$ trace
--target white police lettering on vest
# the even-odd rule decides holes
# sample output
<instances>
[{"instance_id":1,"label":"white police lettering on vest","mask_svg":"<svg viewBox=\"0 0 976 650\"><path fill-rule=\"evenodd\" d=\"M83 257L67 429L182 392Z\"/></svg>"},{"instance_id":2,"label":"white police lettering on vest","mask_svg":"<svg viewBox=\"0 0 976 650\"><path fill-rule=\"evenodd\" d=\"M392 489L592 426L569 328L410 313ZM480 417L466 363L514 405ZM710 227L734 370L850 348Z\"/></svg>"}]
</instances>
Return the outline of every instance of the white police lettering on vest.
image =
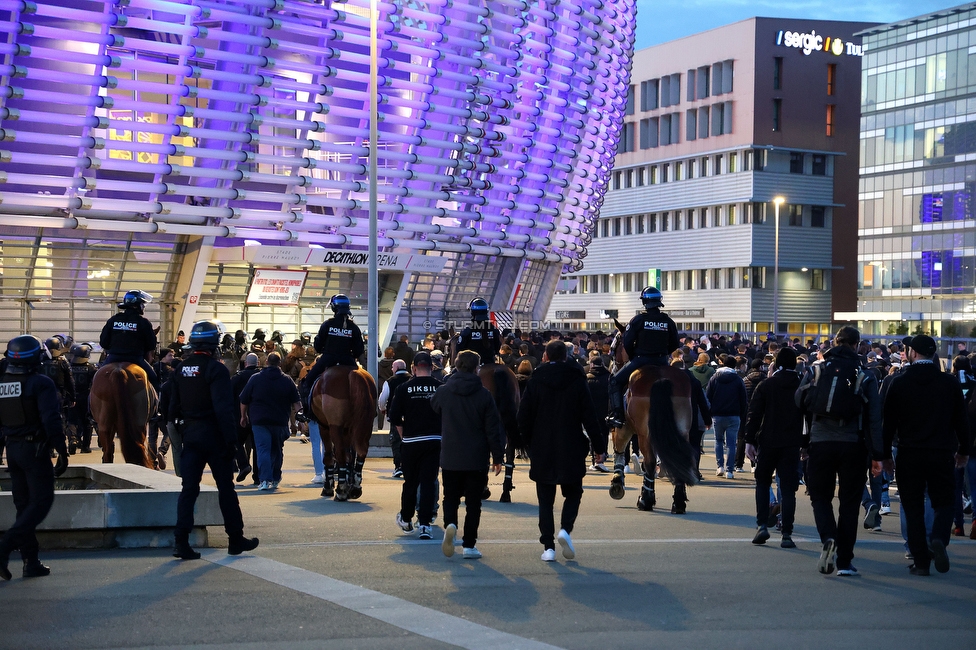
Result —
<instances>
[{"instance_id":1,"label":"white police lettering on vest","mask_svg":"<svg viewBox=\"0 0 976 650\"><path fill-rule=\"evenodd\" d=\"M329 326L329 334L349 338L351 338L353 333L351 329L345 329Z\"/></svg>"},{"instance_id":2,"label":"white police lettering on vest","mask_svg":"<svg viewBox=\"0 0 976 650\"><path fill-rule=\"evenodd\" d=\"M482 337L482 332L472 331L470 335L472 340L473 339L481 339Z\"/></svg>"},{"instance_id":3,"label":"white police lettering on vest","mask_svg":"<svg viewBox=\"0 0 976 650\"><path fill-rule=\"evenodd\" d=\"M185 365L181 367L183 377L195 377L199 376L200 372L200 366L187 366Z\"/></svg>"},{"instance_id":4,"label":"white police lettering on vest","mask_svg":"<svg viewBox=\"0 0 976 650\"><path fill-rule=\"evenodd\" d=\"M120 322L116 321L113 325L113 330L135 332L138 328L138 323Z\"/></svg>"},{"instance_id":5,"label":"white police lettering on vest","mask_svg":"<svg viewBox=\"0 0 976 650\"><path fill-rule=\"evenodd\" d=\"M13 382L11 383L4 383L0 384L0 398L4 398L21 397L21 383L17 382Z\"/></svg>"},{"instance_id":6,"label":"white police lettering on vest","mask_svg":"<svg viewBox=\"0 0 976 650\"><path fill-rule=\"evenodd\" d=\"M644 324L644 329L654 331L668 331L669 324L665 322L660 322L646 321Z\"/></svg>"}]
</instances>

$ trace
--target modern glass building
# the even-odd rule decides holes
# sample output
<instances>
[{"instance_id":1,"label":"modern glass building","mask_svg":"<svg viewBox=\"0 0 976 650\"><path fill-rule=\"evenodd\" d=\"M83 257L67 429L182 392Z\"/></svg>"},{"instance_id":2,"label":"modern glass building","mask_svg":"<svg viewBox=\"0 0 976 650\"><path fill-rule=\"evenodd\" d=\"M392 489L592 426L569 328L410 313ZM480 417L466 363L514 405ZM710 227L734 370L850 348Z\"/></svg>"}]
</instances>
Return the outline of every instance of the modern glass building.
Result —
<instances>
[{"instance_id":1,"label":"modern glass building","mask_svg":"<svg viewBox=\"0 0 976 650\"><path fill-rule=\"evenodd\" d=\"M364 324L367 294L371 0L42 0L0 2L0 282L0 341L20 332L73 332L78 339L94 338L124 290L139 287L156 295L150 314L165 341L197 319L217 316L230 327L281 329L288 337L321 324L330 294L346 292ZM416 338L467 315L467 301L482 295L502 318L542 319L561 272L580 267L608 183L626 102L636 9L634 0L577 0L555 3L526 0L396 0L378 4L378 166L381 342L396 332Z\"/></svg>"},{"instance_id":2,"label":"modern glass building","mask_svg":"<svg viewBox=\"0 0 976 650\"><path fill-rule=\"evenodd\" d=\"M976 4L971 3L951 9L863 31L862 114L860 129L860 157L858 279L858 306L853 312L836 314L839 319L859 322L867 332L878 334L924 331L937 336L968 336L976 320L976 223L973 202L976 191Z\"/></svg>"},{"instance_id":3,"label":"modern glass building","mask_svg":"<svg viewBox=\"0 0 976 650\"><path fill-rule=\"evenodd\" d=\"M610 315L626 321L640 308L638 293L644 285L656 284L664 294L666 308L683 329L768 332L778 314L777 331L814 337L831 331L834 312L853 310L856 300L857 144L861 75L861 44L854 34L870 24L770 18L753 18L636 52L622 132L611 183L583 269L565 274L548 316L567 327L608 328ZM777 291L775 197L784 198L780 210Z\"/></svg>"}]
</instances>

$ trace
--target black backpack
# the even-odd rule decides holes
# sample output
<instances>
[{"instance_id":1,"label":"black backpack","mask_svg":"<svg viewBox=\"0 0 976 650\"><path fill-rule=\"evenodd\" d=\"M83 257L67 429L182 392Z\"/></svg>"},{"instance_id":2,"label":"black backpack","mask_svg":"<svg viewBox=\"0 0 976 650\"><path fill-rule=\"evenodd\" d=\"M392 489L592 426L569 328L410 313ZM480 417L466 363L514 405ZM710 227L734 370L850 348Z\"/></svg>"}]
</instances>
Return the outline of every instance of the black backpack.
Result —
<instances>
[{"instance_id":1,"label":"black backpack","mask_svg":"<svg viewBox=\"0 0 976 650\"><path fill-rule=\"evenodd\" d=\"M866 401L862 388L863 383L867 376L857 360L838 357L813 366L811 370L813 377L808 387L804 403L806 411L814 415L840 421L849 421L859 416Z\"/></svg>"}]
</instances>

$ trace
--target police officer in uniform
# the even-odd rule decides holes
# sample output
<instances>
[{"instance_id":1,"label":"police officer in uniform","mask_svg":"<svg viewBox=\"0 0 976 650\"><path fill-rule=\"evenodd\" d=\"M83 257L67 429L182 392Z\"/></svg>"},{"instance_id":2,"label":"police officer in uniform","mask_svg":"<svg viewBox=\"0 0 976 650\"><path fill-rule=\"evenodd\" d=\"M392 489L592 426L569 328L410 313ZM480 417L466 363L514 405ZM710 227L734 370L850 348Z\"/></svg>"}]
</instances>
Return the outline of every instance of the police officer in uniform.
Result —
<instances>
[{"instance_id":1,"label":"police officer in uniform","mask_svg":"<svg viewBox=\"0 0 976 650\"><path fill-rule=\"evenodd\" d=\"M74 430L69 439L69 453L74 453L76 449L82 453L91 453L91 443L93 431L92 423L90 418L89 399L93 378L97 370L96 366L90 362L92 347L86 344L74 344L70 350L72 360L70 368L75 390L75 404L66 410L67 420Z\"/></svg>"},{"instance_id":2,"label":"police officer in uniform","mask_svg":"<svg viewBox=\"0 0 976 650\"><path fill-rule=\"evenodd\" d=\"M0 435L5 441L14 502L17 514L14 523L0 540L0 579L10 580L12 576L8 568L10 552L19 548L23 563L23 578L47 576L51 570L39 561L35 530L48 514L54 499L54 478L63 474L67 467L68 457L57 392L52 379L38 372L43 348L41 341L29 334L9 340L6 350L7 367L0 379ZM52 449L58 453L57 466L52 467L49 454Z\"/></svg>"},{"instance_id":3,"label":"police officer in uniform","mask_svg":"<svg viewBox=\"0 0 976 650\"><path fill-rule=\"evenodd\" d=\"M192 326L189 343L193 350L173 377L174 387L170 398L169 415L181 431L183 445L181 459L182 490L178 500L174 556L183 560L197 559L201 556L189 545L189 535L193 526L193 509L200 490L200 483L205 465L209 465L218 490L219 505L229 539L228 553L234 556L258 547L258 538L244 538L242 514L234 486L233 461L237 445L237 432L234 402L229 373L219 359L218 351L222 333L219 323L212 321L199 321Z\"/></svg>"},{"instance_id":4,"label":"police officer in uniform","mask_svg":"<svg viewBox=\"0 0 976 650\"><path fill-rule=\"evenodd\" d=\"M472 320L471 324L463 329L460 335L456 351L470 350L479 354L482 365L495 362L495 357L499 352L501 345L501 335L498 329L489 320L489 306L486 300L480 297L472 300L469 304Z\"/></svg>"},{"instance_id":5,"label":"police officer in uniform","mask_svg":"<svg viewBox=\"0 0 976 650\"><path fill-rule=\"evenodd\" d=\"M644 288L641 293L641 300L646 311L634 317L627 326L623 336L623 346L630 360L610 378L609 386L610 414L606 420L613 429L624 425L626 418L623 397L624 388L633 372L646 365L667 365L669 354L679 347L676 324L669 316L660 312L662 305L662 294L657 288L649 286Z\"/></svg>"},{"instance_id":6,"label":"police officer in uniform","mask_svg":"<svg viewBox=\"0 0 976 650\"><path fill-rule=\"evenodd\" d=\"M123 311L109 319L101 331L99 345L108 352L106 363L125 362L138 364L146 373L151 384L159 393L159 382L157 376L148 361L158 344L152 325L144 316L144 306L152 301L152 296L140 290L131 290L126 293L117 307Z\"/></svg>"},{"instance_id":7,"label":"police officer in uniform","mask_svg":"<svg viewBox=\"0 0 976 650\"><path fill-rule=\"evenodd\" d=\"M41 372L53 380L61 399L62 409L66 409L75 403L75 386L70 366L64 356L65 350L64 345L60 337L52 337L46 340L44 344L47 350L47 355L42 352L41 365Z\"/></svg>"},{"instance_id":8,"label":"police officer in uniform","mask_svg":"<svg viewBox=\"0 0 976 650\"><path fill-rule=\"evenodd\" d=\"M357 359L365 352L365 342L361 331L352 319L349 298L343 294L336 294L330 300L330 306L335 316L325 321L321 326L314 340L314 350L320 354L303 381L308 392L318 377L329 367L338 365L357 366Z\"/></svg>"}]
</instances>

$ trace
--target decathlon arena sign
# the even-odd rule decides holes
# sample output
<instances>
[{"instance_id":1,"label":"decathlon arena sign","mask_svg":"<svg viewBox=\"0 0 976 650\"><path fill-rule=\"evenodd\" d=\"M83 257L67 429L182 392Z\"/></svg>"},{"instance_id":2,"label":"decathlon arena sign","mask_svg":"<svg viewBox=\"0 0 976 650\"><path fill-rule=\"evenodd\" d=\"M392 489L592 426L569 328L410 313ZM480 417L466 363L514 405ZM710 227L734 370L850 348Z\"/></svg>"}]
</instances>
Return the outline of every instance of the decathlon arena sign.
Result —
<instances>
[{"instance_id":1,"label":"decathlon arena sign","mask_svg":"<svg viewBox=\"0 0 976 650\"><path fill-rule=\"evenodd\" d=\"M840 38L820 35L814 29L807 33L780 30L777 34L776 41L777 46L799 49L806 55L810 55L813 51L820 51L837 56L847 55L852 56L862 56L862 46Z\"/></svg>"}]
</instances>

